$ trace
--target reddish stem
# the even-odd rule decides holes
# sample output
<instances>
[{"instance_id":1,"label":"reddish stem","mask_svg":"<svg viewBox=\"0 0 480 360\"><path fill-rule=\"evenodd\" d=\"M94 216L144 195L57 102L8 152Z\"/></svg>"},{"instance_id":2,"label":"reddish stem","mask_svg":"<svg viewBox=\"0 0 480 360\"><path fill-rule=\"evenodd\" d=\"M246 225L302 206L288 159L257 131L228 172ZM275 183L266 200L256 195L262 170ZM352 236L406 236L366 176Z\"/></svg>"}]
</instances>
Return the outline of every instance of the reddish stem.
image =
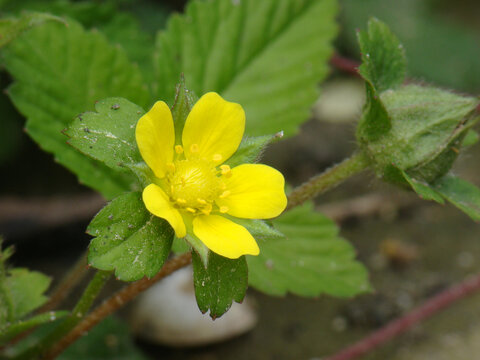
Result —
<instances>
[{"instance_id":1,"label":"reddish stem","mask_svg":"<svg viewBox=\"0 0 480 360\"><path fill-rule=\"evenodd\" d=\"M469 278L461 283L453 286L427 300L427 302L408 313L402 317L391 322L382 328L372 333L372 334L332 356L323 360L349 360L356 359L388 341L393 338L405 332L414 325L431 316L455 302L472 294L480 289L480 273L472 278Z\"/></svg>"},{"instance_id":2,"label":"reddish stem","mask_svg":"<svg viewBox=\"0 0 480 360\"><path fill-rule=\"evenodd\" d=\"M360 76L358 72L358 67L360 66L360 62L342 56L336 53L335 53L330 60L331 65L338 69L339 70L356 76Z\"/></svg>"}]
</instances>

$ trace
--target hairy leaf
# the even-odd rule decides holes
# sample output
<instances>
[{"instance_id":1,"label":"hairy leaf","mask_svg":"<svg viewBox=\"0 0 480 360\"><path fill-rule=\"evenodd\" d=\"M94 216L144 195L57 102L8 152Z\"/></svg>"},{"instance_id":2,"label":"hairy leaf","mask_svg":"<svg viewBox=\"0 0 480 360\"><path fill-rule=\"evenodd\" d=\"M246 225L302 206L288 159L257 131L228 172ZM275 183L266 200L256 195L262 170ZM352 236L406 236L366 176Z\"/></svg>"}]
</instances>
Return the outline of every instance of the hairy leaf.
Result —
<instances>
[{"instance_id":1,"label":"hairy leaf","mask_svg":"<svg viewBox=\"0 0 480 360\"><path fill-rule=\"evenodd\" d=\"M209 315L214 319L224 314L230 308L233 301L240 302L243 300L248 286L248 270L246 261L244 256L237 259L229 259L218 255L212 252L209 252L208 266L205 268L203 261L196 253L192 253L193 257L192 260L194 272L194 279L195 293L198 305L203 314L209 311Z\"/></svg>"},{"instance_id":2,"label":"hairy leaf","mask_svg":"<svg viewBox=\"0 0 480 360\"><path fill-rule=\"evenodd\" d=\"M247 256L249 271L249 281L250 285L261 291L271 295L284 295L288 292L299 295L313 297L324 293L337 296L350 296L370 290L367 276L367 272L363 265L355 260L355 253L351 245L338 235L338 228L332 221L320 214L314 213L311 203L289 211L273 221L276 228L283 233L285 237L268 239L263 241L259 241L260 256Z\"/></svg>"},{"instance_id":3,"label":"hairy leaf","mask_svg":"<svg viewBox=\"0 0 480 360\"><path fill-rule=\"evenodd\" d=\"M286 135L292 135L300 123L308 119L310 107L318 96L317 85L328 73L327 62L332 52L331 41L336 33L335 17L336 13L336 0L254 0L232 1L217 0L205 2L196 0L189 3L184 15L171 16L166 31L159 33L157 38L156 85L157 98L173 100L172 95L180 73L184 73L187 84L198 95L212 90L218 92L228 100L240 103L245 109L247 117L247 135L261 135L284 130Z\"/></svg>"},{"instance_id":4,"label":"hairy leaf","mask_svg":"<svg viewBox=\"0 0 480 360\"><path fill-rule=\"evenodd\" d=\"M452 175L446 175L435 183L433 187L438 192L446 199L469 216L476 221L480 221L480 189L474 185L464 180Z\"/></svg>"},{"instance_id":5,"label":"hairy leaf","mask_svg":"<svg viewBox=\"0 0 480 360\"><path fill-rule=\"evenodd\" d=\"M45 24L26 33L6 47L4 51L5 66L15 80L7 92L18 110L27 117L26 129L29 135L45 150L54 154L56 160L76 174L81 182L99 191L109 199L130 188L133 177L113 171L100 163L87 158L66 144L66 137L60 133L73 118L82 112L92 110L95 102L110 96L124 97L141 106L147 106L149 96L138 69L130 64L123 50L108 44L105 38L97 32L85 31L77 22L69 21L69 27L52 23Z\"/></svg>"},{"instance_id":6,"label":"hairy leaf","mask_svg":"<svg viewBox=\"0 0 480 360\"><path fill-rule=\"evenodd\" d=\"M136 145L135 134L135 129L138 119L142 116L145 111L140 107L123 98L109 98L95 103L95 112L88 112L81 114L74 120L65 133L70 139L68 143L79 150L83 153L97 160L101 161L111 168L118 170L124 170L126 165L134 165L143 161Z\"/></svg>"},{"instance_id":7,"label":"hairy leaf","mask_svg":"<svg viewBox=\"0 0 480 360\"><path fill-rule=\"evenodd\" d=\"M131 281L137 280L145 276L152 277L161 269L170 251L173 238L173 231L167 222L149 213L144 206L140 193L127 193L116 198L100 211L92 221L87 230L90 235L95 236L90 245L88 259L90 265L101 270L114 270L118 280Z\"/></svg>"}]
</instances>

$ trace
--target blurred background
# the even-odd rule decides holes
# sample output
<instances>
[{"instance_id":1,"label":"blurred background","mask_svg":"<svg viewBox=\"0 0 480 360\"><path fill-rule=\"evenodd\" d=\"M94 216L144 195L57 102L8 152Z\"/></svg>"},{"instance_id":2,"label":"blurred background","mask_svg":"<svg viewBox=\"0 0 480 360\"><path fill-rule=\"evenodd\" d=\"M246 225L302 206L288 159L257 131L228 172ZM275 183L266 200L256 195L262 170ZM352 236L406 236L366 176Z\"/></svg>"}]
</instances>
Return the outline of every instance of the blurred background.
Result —
<instances>
[{"instance_id":1,"label":"blurred background","mask_svg":"<svg viewBox=\"0 0 480 360\"><path fill-rule=\"evenodd\" d=\"M318 209L339 223L344 237L353 243L358 252L358 257L370 270L374 293L347 300L324 297L317 299L304 299L296 297L274 298L250 290L250 306L258 322L250 331L234 339L194 348L181 348L157 344L140 335L134 341L144 354L134 352L138 358L195 359L319 359L360 338L450 285L480 271L480 227L452 207L422 202L414 195L380 183L372 174L362 174L317 200ZM84 232L89 220L105 204L102 198L78 183L74 175L53 161L52 156L44 152L22 131L25 120L16 110L5 93L0 93L0 232L7 245L15 244L16 252L12 259L13 264L44 272L57 280L65 270L87 247L89 238ZM404 44L409 64L409 79L424 83L430 83L471 95L480 95L480 3L475 0L448 1L444 0L342 0L339 19L341 31L336 43L337 54L353 60L359 60L355 29L364 28L369 16L375 16L387 23ZM361 80L332 66L331 76L321 87L321 97L313 107L311 119L303 125L299 135L273 145L267 151L263 162L270 164L282 171L293 187L347 156L355 149L354 128L363 103L363 85ZM77 19L87 28L95 28L105 33L110 42L122 45L134 62L146 64L156 31L163 27L170 13L183 11L184 1L113 0L109 1L25 0L0 0L0 14L14 14L24 10L37 10ZM372 354L366 359L475 359L480 349L479 294L459 303ZM480 185L479 150L478 144L461 156L454 170L473 183ZM118 349L118 339L108 337L109 327L95 340ZM9 75L0 68L0 88L5 91L11 82ZM83 345L79 345L68 358L82 358ZM125 320L129 318L131 307L121 314ZM112 280L111 289L122 285Z\"/></svg>"}]
</instances>

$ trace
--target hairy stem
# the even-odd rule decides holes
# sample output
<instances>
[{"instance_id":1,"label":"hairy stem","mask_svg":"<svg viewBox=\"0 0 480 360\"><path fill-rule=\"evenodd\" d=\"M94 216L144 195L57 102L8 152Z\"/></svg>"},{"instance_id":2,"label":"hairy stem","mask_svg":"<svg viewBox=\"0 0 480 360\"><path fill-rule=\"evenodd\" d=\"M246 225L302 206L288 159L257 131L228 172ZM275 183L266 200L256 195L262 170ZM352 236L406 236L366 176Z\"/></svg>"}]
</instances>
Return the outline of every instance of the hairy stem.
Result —
<instances>
[{"instance_id":1,"label":"hairy stem","mask_svg":"<svg viewBox=\"0 0 480 360\"><path fill-rule=\"evenodd\" d=\"M422 305L414 309L402 317L393 321L354 344L334 355L324 360L351 360L356 359L364 355L393 338L405 332L414 325L437 313L453 303L474 293L480 290L480 274L477 275L447 289L434 296L428 300Z\"/></svg>"},{"instance_id":2,"label":"hairy stem","mask_svg":"<svg viewBox=\"0 0 480 360\"><path fill-rule=\"evenodd\" d=\"M303 184L294 189L288 196L288 203L286 211L300 205L306 201L312 199L321 194L331 189L350 177L364 170L369 166L369 162L363 153L358 152L340 163L328 169L322 173L312 178Z\"/></svg>"},{"instance_id":3,"label":"hairy stem","mask_svg":"<svg viewBox=\"0 0 480 360\"><path fill-rule=\"evenodd\" d=\"M49 301L36 312L39 313L50 311L56 308L71 292L78 283L82 281L86 275L88 271L87 258L87 251L81 255L81 256L73 266L61 280L59 284L55 288L50 296Z\"/></svg>"},{"instance_id":4,"label":"hairy stem","mask_svg":"<svg viewBox=\"0 0 480 360\"><path fill-rule=\"evenodd\" d=\"M144 291L160 280L169 275L173 272L191 263L191 253L185 253L167 261L158 274L150 279L144 278L125 287L107 299L87 316L83 319L65 336L51 348L43 359L48 360L53 359L61 353L72 343L105 318L136 297L140 293Z\"/></svg>"},{"instance_id":5,"label":"hairy stem","mask_svg":"<svg viewBox=\"0 0 480 360\"><path fill-rule=\"evenodd\" d=\"M111 277L111 272L102 271L98 271L94 276L80 298L69 316L46 337L40 341L37 345L30 348L25 352L19 355L14 359L34 359L43 354L48 353L50 348L55 344L74 328L82 319L86 314L106 282Z\"/></svg>"}]
</instances>

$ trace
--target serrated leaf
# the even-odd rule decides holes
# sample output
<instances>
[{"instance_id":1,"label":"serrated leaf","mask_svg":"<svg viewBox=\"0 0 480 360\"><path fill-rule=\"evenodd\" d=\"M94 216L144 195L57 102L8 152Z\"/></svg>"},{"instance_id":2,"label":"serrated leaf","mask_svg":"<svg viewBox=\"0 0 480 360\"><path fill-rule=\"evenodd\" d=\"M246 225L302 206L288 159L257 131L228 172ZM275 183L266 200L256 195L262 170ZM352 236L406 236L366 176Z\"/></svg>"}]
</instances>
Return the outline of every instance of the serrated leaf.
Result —
<instances>
[{"instance_id":1,"label":"serrated leaf","mask_svg":"<svg viewBox=\"0 0 480 360\"><path fill-rule=\"evenodd\" d=\"M221 316L230 308L233 301L239 302L243 301L248 285L248 270L246 261L244 256L237 259L229 259L210 252L208 261L208 265L205 269L203 262L196 253L192 253L192 259L194 274L194 284L197 303L203 314L209 311L209 315L214 319Z\"/></svg>"},{"instance_id":2,"label":"serrated leaf","mask_svg":"<svg viewBox=\"0 0 480 360\"><path fill-rule=\"evenodd\" d=\"M87 158L66 144L66 138L61 132L76 115L87 110L93 110L94 102L110 96L124 97L141 106L147 105L149 96L138 69L130 64L123 50L108 44L105 38L98 32L85 31L78 23L70 20L68 28L50 22L34 29L17 39L4 49L5 66L15 80L7 92L18 110L27 117L26 129L29 134L45 150L52 153L58 161L76 174L81 182L99 191L107 198L111 198L129 189L134 180L134 175L120 174L95 161Z\"/></svg>"},{"instance_id":3,"label":"serrated leaf","mask_svg":"<svg viewBox=\"0 0 480 360\"><path fill-rule=\"evenodd\" d=\"M303 296L314 297L324 293L331 295L346 297L370 290L367 271L363 265L355 260L355 252L351 245L339 236L337 226L329 219L320 214L313 212L312 205L308 204L285 213L273 222L276 228L283 233L286 237L259 241L260 252L259 256L247 256L249 271L249 284L259 290L271 295L284 295L288 292Z\"/></svg>"},{"instance_id":4,"label":"serrated leaf","mask_svg":"<svg viewBox=\"0 0 480 360\"><path fill-rule=\"evenodd\" d=\"M474 185L453 175L446 175L438 180L433 186L435 190L443 196L443 197L465 213L475 221L480 221L480 189Z\"/></svg>"},{"instance_id":5,"label":"serrated leaf","mask_svg":"<svg viewBox=\"0 0 480 360\"><path fill-rule=\"evenodd\" d=\"M7 328L3 330L0 336L0 346L8 342L16 336L22 333L39 325L55 321L64 317L70 313L67 311L51 311L51 312L39 314L25 320L19 320L11 324L7 324ZM2 330L1 327L0 325L0 330Z\"/></svg>"},{"instance_id":6,"label":"serrated leaf","mask_svg":"<svg viewBox=\"0 0 480 360\"><path fill-rule=\"evenodd\" d=\"M387 25L375 18L371 18L368 23L368 31L358 31L358 40L362 55L362 64L359 68L359 72L366 81L370 82L376 91L380 93L389 89L393 89L401 85L405 79L406 69L406 61L404 49L397 37L391 32Z\"/></svg>"},{"instance_id":7,"label":"serrated leaf","mask_svg":"<svg viewBox=\"0 0 480 360\"><path fill-rule=\"evenodd\" d=\"M28 314L45 303L48 298L43 295L49 286L51 279L45 275L39 272L33 271L23 268L14 268L6 271L5 275L0 277L0 321L0 332L2 332L11 324L21 319Z\"/></svg>"},{"instance_id":8,"label":"serrated leaf","mask_svg":"<svg viewBox=\"0 0 480 360\"><path fill-rule=\"evenodd\" d=\"M173 238L172 228L163 220L149 213L144 206L140 193L127 193L116 198L100 211L91 222L87 230L90 235L95 236L90 245L88 259L90 265L101 270L115 270L115 275L119 280L128 281L137 280L145 276L152 277L161 269L170 251Z\"/></svg>"},{"instance_id":9,"label":"serrated leaf","mask_svg":"<svg viewBox=\"0 0 480 360\"><path fill-rule=\"evenodd\" d=\"M246 111L247 121L246 135L261 135L285 130L285 135L293 135L299 124L309 118L311 106L318 96L317 85L328 73L328 60L332 52L331 41L336 33L335 19L337 5L335 0L294 0L232 1L216 0L207 2L195 0L189 3L184 15L170 17L166 31L159 33L157 38L156 85L158 98L170 100L179 75L183 72L190 88L200 95L214 90L228 100L240 103Z\"/></svg>"},{"instance_id":10,"label":"serrated leaf","mask_svg":"<svg viewBox=\"0 0 480 360\"><path fill-rule=\"evenodd\" d=\"M104 163L111 168L118 170L126 170L125 166L134 165L143 161L136 145L135 132L136 124L138 120L145 112L141 107L123 98L109 98L95 103L95 112L88 112L81 114L74 120L65 133L69 138L68 143L83 153L91 157Z\"/></svg>"},{"instance_id":11,"label":"serrated leaf","mask_svg":"<svg viewBox=\"0 0 480 360\"><path fill-rule=\"evenodd\" d=\"M12 18L0 19L0 48L4 46L19 36L24 32L34 27L42 24L48 21L55 21L60 22L65 24L64 20L56 16L47 13L27 12L22 14L17 18Z\"/></svg>"}]
</instances>

